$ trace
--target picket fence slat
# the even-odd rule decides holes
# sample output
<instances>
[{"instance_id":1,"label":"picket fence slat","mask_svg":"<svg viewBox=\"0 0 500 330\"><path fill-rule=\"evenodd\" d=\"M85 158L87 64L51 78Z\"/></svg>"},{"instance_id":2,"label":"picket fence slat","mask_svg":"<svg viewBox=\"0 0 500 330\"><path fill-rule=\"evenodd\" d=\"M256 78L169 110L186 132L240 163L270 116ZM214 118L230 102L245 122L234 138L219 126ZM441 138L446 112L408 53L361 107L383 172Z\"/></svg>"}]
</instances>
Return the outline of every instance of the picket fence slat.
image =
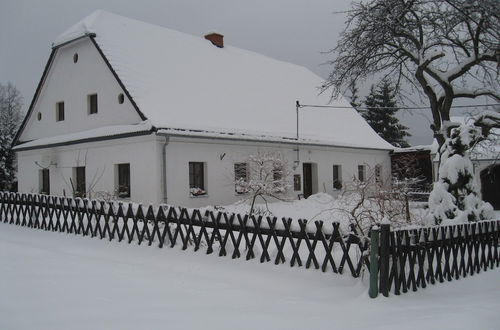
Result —
<instances>
[{"instance_id":1,"label":"picket fence slat","mask_svg":"<svg viewBox=\"0 0 500 330\"><path fill-rule=\"evenodd\" d=\"M416 291L420 288L425 288L429 284L440 282L456 280L479 273L500 266L500 246L499 242L500 230L500 220L492 220L473 223L438 227L433 227L405 230L396 230L391 232L389 251L390 264L389 286L395 295L408 292L409 290Z\"/></svg>"},{"instance_id":2,"label":"picket fence slat","mask_svg":"<svg viewBox=\"0 0 500 330\"><path fill-rule=\"evenodd\" d=\"M218 256L229 256L234 259L242 258L246 260L257 259L261 262L273 262L278 265L287 263L292 267L300 267L320 269L324 272L330 270L334 273L342 273L346 264L352 276L359 277L362 272L365 252L368 248L368 242L363 243L352 233L345 237L341 235L339 223L333 223L330 233L322 221L315 221L312 228L307 220L299 219L295 225L292 219L271 217L240 215L217 212L203 212L183 208L162 206L156 208L151 205L146 206L84 199L4 192L0 192L0 222L37 229L125 242L150 245L157 244L158 248L179 246L184 250L192 247L195 251L204 250L208 254L218 251Z\"/></svg>"}]
</instances>

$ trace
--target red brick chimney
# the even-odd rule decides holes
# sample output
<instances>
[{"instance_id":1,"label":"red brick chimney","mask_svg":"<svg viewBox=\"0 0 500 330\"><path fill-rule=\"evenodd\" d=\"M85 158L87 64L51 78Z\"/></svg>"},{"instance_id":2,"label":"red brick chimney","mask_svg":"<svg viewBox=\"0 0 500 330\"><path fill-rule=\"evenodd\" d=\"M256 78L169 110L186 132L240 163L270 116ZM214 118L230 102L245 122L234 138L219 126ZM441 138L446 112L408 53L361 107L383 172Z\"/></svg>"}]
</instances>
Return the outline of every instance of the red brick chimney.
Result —
<instances>
[{"instance_id":1,"label":"red brick chimney","mask_svg":"<svg viewBox=\"0 0 500 330\"><path fill-rule=\"evenodd\" d=\"M225 37L221 34L214 32L210 32L212 33L209 33L204 36L205 38L206 39L212 42L212 44L220 48L223 48L224 46L223 37Z\"/></svg>"}]
</instances>

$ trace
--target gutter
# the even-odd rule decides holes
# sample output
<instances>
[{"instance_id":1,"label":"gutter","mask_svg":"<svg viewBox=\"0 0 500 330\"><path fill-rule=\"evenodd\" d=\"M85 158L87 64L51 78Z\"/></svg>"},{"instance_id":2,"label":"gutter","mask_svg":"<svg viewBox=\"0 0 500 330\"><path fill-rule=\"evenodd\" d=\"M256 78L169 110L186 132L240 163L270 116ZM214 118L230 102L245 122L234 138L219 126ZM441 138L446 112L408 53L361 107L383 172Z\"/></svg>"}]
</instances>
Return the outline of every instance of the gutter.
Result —
<instances>
[{"instance_id":1,"label":"gutter","mask_svg":"<svg viewBox=\"0 0 500 330\"><path fill-rule=\"evenodd\" d=\"M163 132L168 129L157 128L157 135L161 135L165 136L167 135L171 137L179 137L195 139L208 139L232 141L250 142L259 143L278 144L290 146L290 145L295 146L299 145L306 146L313 146L334 148L345 149L368 150L381 151L385 151L389 152L393 150L388 148L363 147L357 146L347 146L324 143L320 142L308 141L301 141L294 138L289 138L279 139L273 140L272 138L266 139L257 139L250 136L245 137L241 136L235 137L230 134L226 134L226 136L208 135L204 135L188 134L180 132Z\"/></svg>"},{"instance_id":2,"label":"gutter","mask_svg":"<svg viewBox=\"0 0 500 330\"><path fill-rule=\"evenodd\" d=\"M162 167L161 180L163 196L163 204L167 204L168 199L167 184L167 176L166 172L167 168L166 151L166 149L170 141L170 136L167 134L156 131L156 135L158 136L162 136L166 139L165 140L162 145Z\"/></svg>"}]
</instances>

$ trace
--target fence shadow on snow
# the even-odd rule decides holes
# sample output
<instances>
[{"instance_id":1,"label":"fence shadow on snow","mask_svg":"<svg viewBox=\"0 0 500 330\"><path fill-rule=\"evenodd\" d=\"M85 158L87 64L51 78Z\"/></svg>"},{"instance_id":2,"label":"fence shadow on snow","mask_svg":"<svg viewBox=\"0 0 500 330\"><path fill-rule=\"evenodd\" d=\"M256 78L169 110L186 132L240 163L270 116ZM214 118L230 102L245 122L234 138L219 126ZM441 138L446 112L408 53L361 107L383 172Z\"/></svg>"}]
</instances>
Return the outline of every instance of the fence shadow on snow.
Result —
<instances>
[{"instance_id":1,"label":"fence shadow on snow","mask_svg":"<svg viewBox=\"0 0 500 330\"><path fill-rule=\"evenodd\" d=\"M312 227L306 219L295 222L286 218L239 215L207 211L202 214L198 209L191 210L175 207L158 207L127 204L41 195L0 192L0 221L6 223L32 228L120 241L135 242L139 244L158 245L161 249L165 246L181 246L183 250L191 247L196 251L204 249L208 255L217 251L220 256L243 257L247 260L258 258L262 262L287 263L291 266L303 266L342 274L346 267L353 277L359 277L363 264L363 252L367 247L355 235L341 236L338 223L333 223L329 229L322 221L316 221Z\"/></svg>"}]
</instances>

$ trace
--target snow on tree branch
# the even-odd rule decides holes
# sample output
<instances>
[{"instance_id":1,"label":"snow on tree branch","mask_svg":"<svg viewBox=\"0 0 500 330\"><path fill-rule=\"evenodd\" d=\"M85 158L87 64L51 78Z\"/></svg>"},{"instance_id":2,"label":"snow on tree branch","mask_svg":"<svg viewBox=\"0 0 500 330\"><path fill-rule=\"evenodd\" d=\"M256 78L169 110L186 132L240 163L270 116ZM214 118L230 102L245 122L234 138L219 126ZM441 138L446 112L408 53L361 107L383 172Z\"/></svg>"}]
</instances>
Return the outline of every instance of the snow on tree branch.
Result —
<instances>
[{"instance_id":1,"label":"snow on tree branch","mask_svg":"<svg viewBox=\"0 0 500 330\"><path fill-rule=\"evenodd\" d=\"M500 48L500 19L498 13L498 2L494 0L475 1L455 0L372 0L365 2L354 2L348 17L348 24L342 33L338 45L329 52L337 57L329 62L334 67L323 87L323 91L330 89L333 96L344 92L353 81L361 80L380 73L391 79L397 91L404 84L408 83L428 98L433 117L433 129L440 145L444 143L445 136L440 135L442 121L450 120L450 111L455 98L486 96L498 99L499 82ZM464 94L462 90L471 90L477 92Z\"/></svg>"}]
</instances>

